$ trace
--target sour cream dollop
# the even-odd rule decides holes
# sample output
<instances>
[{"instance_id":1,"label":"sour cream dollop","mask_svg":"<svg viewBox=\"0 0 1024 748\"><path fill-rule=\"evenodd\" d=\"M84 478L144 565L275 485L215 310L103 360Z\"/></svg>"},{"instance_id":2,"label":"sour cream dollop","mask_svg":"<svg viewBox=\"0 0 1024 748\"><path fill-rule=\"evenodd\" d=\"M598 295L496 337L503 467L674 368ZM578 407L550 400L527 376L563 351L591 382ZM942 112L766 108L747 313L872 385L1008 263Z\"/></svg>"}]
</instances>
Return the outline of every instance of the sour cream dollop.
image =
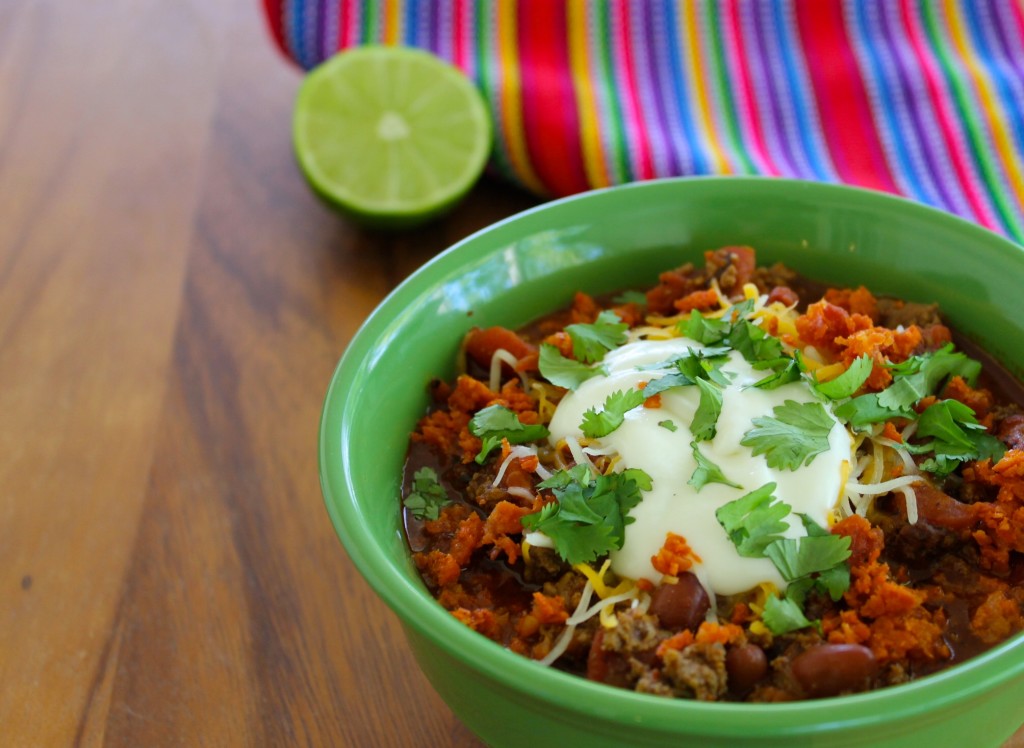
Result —
<instances>
[{"instance_id":1,"label":"sour cream dollop","mask_svg":"<svg viewBox=\"0 0 1024 748\"><path fill-rule=\"evenodd\" d=\"M764 582L785 590L785 582L770 559L741 557L714 514L719 507L771 482L777 485L773 495L792 507L785 536L795 538L807 535L796 513L802 513L827 528L851 458L851 440L845 427L829 412L834 424L828 436L829 449L796 470L770 468L764 456L739 443L757 416L772 416L773 408L787 401L810 402L816 400L808 385L801 380L770 390L749 386L765 377L767 372L753 369L738 352L732 351L722 370L733 378L723 390L723 402L714 439L699 443L702 454L721 469L723 474L742 489L709 482L698 491L688 483L697 467L690 444L694 438L689 428L701 396L696 386L675 387L661 393L659 408L638 407L628 412L622 425L590 446L605 452L615 451L621 458L621 468L640 468L652 477L652 490L643 492L643 501L630 512L635 521L625 527L624 546L611 554L611 568L621 576L658 582L661 577L650 561L663 545L669 531L684 537L701 561L694 570L716 595L729 595L746 591ZM550 424L551 443L569 437L582 438L580 427L587 409L601 410L607 396L653 381L671 372L668 367L649 368L703 347L686 337L666 340L645 340L629 343L608 353L603 362L608 374L589 379L562 399ZM673 431L658 424L670 420L677 430Z\"/></svg>"}]
</instances>

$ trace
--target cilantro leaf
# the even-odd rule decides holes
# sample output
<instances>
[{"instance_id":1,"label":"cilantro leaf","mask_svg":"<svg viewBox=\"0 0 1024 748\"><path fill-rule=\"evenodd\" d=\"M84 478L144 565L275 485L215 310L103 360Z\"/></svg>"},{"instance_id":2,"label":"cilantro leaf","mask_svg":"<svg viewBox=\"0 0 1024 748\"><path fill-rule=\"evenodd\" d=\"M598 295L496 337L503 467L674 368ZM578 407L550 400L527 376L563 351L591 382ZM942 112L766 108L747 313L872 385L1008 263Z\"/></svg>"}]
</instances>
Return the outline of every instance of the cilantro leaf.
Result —
<instances>
[{"instance_id":1,"label":"cilantro leaf","mask_svg":"<svg viewBox=\"0 0 1024 748\"><path fill-rule=\"evenodd\" d=\"M551 383L574 391L585 381L604 372L603 368L599 366L591 366L575 360L564 357L555 345L548 343L543 343L540 348L539 363L540 374Z\"/></svg>"},{"instance_id":2,"label":"cilantro leaf","mask_svg":"<svg viewBox=\"0 0 1024 748\"><path fill-rule=\"evenodd\" d=\"M695 350L691 349L688 353L673 360L672 362L679 372L693 380L702 379L708 379L722 386L727 386L734 375L723 371L721 367L728 362L729 348L725 347L711 347L703 349Z\"/></svg>"},{"instance_id":3,"label":"cilantro leaf","mask_svg":"<svg viewBox=\"0 0 1024 748\"><path fill-rule=\"evenodd\" d=\"M521 518L525 530L541 532L551 539L559 555L570 564L592 561L608 552L621 548L624 542L625 526L633 521L628 512L642 500L642 490L650 490L652 483L649 475L638 469L630 469L617 473L595 476L587 465L579 465L569 470L561 470L539 485L543 488L550 488L557 500L544 506L541 511Z\"/></svg>"},{"instance_id":4,"label":"cilantro leaf","mask_svg":"<svg viewBox=\"0 0 1024 748\"><path fill-rule=\"evenodd\" d=\"M978 423L971 408L955 400L942 400L932 404L920 415L918 422L917 437L935 437L934 450L938 453L953 456L963 456L974 452L974 444L968 434L969 429L983 428Z\"/></svg>"},{"instance_id":5,"label":"cilantro leaf","mask_svg":"<svg viewBox=\"0 0 1024 748\"><path fill-rule=\"evenodd\" d=\"M831 400L838 400L850 397L861 387L870 375L873 369L873 362L870 356L862 355L852 362L844 372L830 381L817 383L814 386L815 390Z\"/></svg>"},{"instance_id":6,"label":"cilantro leaf","mask_svg":"<svg viewBox=\"0 0 1024 748\"><path fill-rule=\"evenodd\" d=\"M716 518L725 530L741 556L750 557L762 557L766 546L778 538L788 527L787 523L782 521L791 511L791 506L779 500L773 494L777 484L772 482L720 507L715 512Z\"/></svg>"},{"instance_id":7,"label":"cilantro leaf","mask_svg":"<svg viewBox=\"0 0 1024 748\"><path fill-rule=\"evenodd\" d=\"M645 386L643 391L645 398L653 396L677 387L693 385L695 380L680 372L672 372L651 381Z\"/></svg>"},{"instance_id":8,"label":"cilantro leaf","mask_svg":"<svg viewBox=\"0 0 1024 748\"><path fill-rule=\"evenodd\" d=\"M698 442L694 440L690 444L697 466L688 483L698 492L709 483L718 483L739 489L744 487L729 480L717 465L702 454L699 448Z\"/></svg>"},{"instance_id":9,"label":"cilantro leaf","mask_svg":"<svg viewBox=\"0 0 1024 748\"><path fill-rule=\"evenodd\" d=\"M983 426L977 422L973 410L956 400L940 400L929 407L920 415L916 437L932 437L932 441L924 445L918 445L915 451L932 450L935 455L922 463L921 468L937 475L949 475L962 461L990 458L996 463L1005 452L1005 444L985 431Z\"/></svg>"},{"instance_id":10,"label":"cilantro leaf","mask_svg":"<svg viewBox=\"0 0 1024 748\"><path fill-rule=\"evenodd\" d=\"M477 463L482 464L490 452L501 444L502 440L506 439L512 444L520 444L546 438L549 434L548 428L540 424L527 425L522 423L517 414L504 406L496 404L482 409L474 414L469 424L469 432L482 440L482 447L476 458Z\"/></svg>"},{"instance_id":11,"label":"cilantro leaf","mask_svg":"<svg viewBox=\"0 0 1024 748\"><path fill-rule=\"evenodd\" d=\"M593 324L576 324L568 325L565 330L573 341L573 355L579 361L586 363L593 363L601 360L607 352L621 345L626 342L628 325L622 321L614 311L606 310L600 313Z\"/></svg>"},{"instance_id":12,"label":"cilantro leaf","mask_svg":"<svg viewBox=\"0 0 1024 748\"><path fill-rule=\"evenodd\" d=\"M773 361L755 363L752 368L756 369L771 368L773 373L756 382L752 386L766 390L770 390L789 383L797 381L802 377L804 366L799 358L784 357Z\"/></svg>"},{"instance_id":13,"label":"cilantro leaf","mask_svg":"<svg viewBox=\"0 0 1024 748\"><path fill-rule=\"evenodd\" d=\"M612 299L615 304L627 304L632 303L646 309L648 302L645 292L635 290L627 290Z\"/></svg>"},{"instance_id":14,"label":"cilantro leaf","mask_svg":"<svg viewBox=\"0 0 1024 748\"><path fill-rule=\"evenodd\" d=\"M799 538L781 538L768 545L765 549L765 556L771 559L776 567L787 582L792 582L802 577L829 570L850 558L850 537L827 533L823 535L810 535Z\"/></svg>"},{"instance_id":15,"label":"cilantro leaf","mask_svg":"<svg viewBox=\"0 0 1024 748\"><path fill-rule=\"evenodd\" d=\"M850 570L848 563L840 563L831 568L823 570L817 574L815 578L816 586L827 592L833 601L838 601L849 588L851 583Z\"/></svg>"},{"instance_id":16,"label":"cilantro leaf","mask_svg":"<svg viewBox=\"0 0 1024 748\"><path fill-rule=\"evenodd\" d=\"M697 378L696 383L700 392L700 399L691 424L690 429L695 441L707 441L713 439L717 432L717 422L722 409L723 399L723 393L721 387L707 380Z\"/></svg>"},{"instance_id":17,"label":"cilantro leaf","mask_svg":"<svg viewBox=\"0 0 1024 748\"><path fill-rule=\"evenodd\" d=\"M740 352L747 361L752 363L762 361L778 360L784 357L784 352L781 341L777 338L768 334L763 328L746 320L741 320L734 325L728 337L728 341L731 347Z\"/></svg>"},{"instance_id":18,"label":"cilantro leaf","mask_svg":"<svg viewBox=\"0 0 1024 748\"><path fill-rule=\"evenodd\" d=\"M774 417L762 416L753 419L754 428L747 431L741 441L742 445L751 447L754 455L765 454L768 467L795 470L802 465L809 465L817 455L829 449L828 436L833 426L833 422L822 404L817 402L798 403L792 400L786 400L783 405L773 408Z\"/></svg>"},{"instance_id":19,"label":"cilantro leaf","mask_svg":"<svg viewBox=\"0 0 1024 748\"><path fill-rule=\"evenodd\" d=\"M779 635L811 626L812 622L806 618L799 604L789 597L781 598L772 595L767 598L762 615L763 622L775 635Z\"/></svg>"},{"instance_id":20,"label":"cilantro leaf","mask_svg":"<svg viewBox=\"0 0 1024 748\"><path fill-rule=\"evenodd\" d=\"M691 310L690 315L687 319L680 321L676 326L678 332L682 335L704 345L713 345L721 342L727 337L732 327L732 323L724 318L705 317L696 310Z\"/></svg>"},{"instance_id":21,"label":"cilantro leaf","mask_svg":"<svg viewBox=\"0 0 1024 748\"><path fill-rule=\"evenodd\" d=\"M657 425L669 431L674 432L678 429L677 425L670 419L659 421Z\"/></svg>"},{"instance_id":22,"label":"cilantro leaf","mask_svg":"<svg viewBox=\"0 0 1024 748\"><path fill-rule=\"evenodd\" d=\"M404 506L411 511L414 517L419 520L435 520L439 517L440 509L452 502L444 488L440 485L436 471L427 466L415 471L410 492L403 502Z\"/></svg>"},{"instance_id":23,"label":"cilantro leaf","mask_svg":"<svg viewBox=\"0 0 1024 748\"><path fill-rule=\"evenodd\" d=\"M881 423L893 418L906 415L903 411L887 408L880 405L878 393L869 393L851 399L835 408L834 412L837 417L855 429L861 429L875 423Z\"/></svg>"},{"instance_id":24,"label":"cilantro leaf","mask_svg":"<svg viewBox=\"0 0 1024 748\"><path fill-rule=\"evenodd\" d=\"M980 371L980 363L959 352L954 352L952 343L940 349L923 355L909 357L906 361L890 366L894 379L893 383L879 394L879 405L895 410L910 411L915 403L924 397L937 393L940 386L950 377L957 375L963 377L969 385L975 382Z\"/></svg>"},{"instance_id":25,"label":"cilantro leaf","mask_svg":"<svg viewBox=\"0 0 1024 748\"><path fill-rule=\"evenodd\" d=\"M646 398L644 391L633 389L625 391L616 391L607 397L600 412L591 407L584 414L580 429L586 438L598 438L608 435L622 424L627 412L643 404Z\"/></svg>"}]
</instances>

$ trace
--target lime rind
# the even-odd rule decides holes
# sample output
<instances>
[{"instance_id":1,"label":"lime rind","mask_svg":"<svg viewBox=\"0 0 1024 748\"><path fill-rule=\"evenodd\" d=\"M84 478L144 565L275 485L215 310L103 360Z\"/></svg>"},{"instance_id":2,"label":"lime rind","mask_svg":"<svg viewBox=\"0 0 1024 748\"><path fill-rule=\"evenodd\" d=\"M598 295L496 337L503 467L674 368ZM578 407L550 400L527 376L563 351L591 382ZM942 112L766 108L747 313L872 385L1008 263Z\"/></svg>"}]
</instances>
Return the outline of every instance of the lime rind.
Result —
<instances>
[{"instance_id":1,"label":"lime rind","mask_svg":"<svg viewBox=\"0 0 1024 748\"><path fill-rule=\"evenodd\" d=\"M317 194L351 215L377 225L408 226L433 218L455 205L480 177L491 150L493 131L490 116L480 92L460 70L426 52L410 48L369 46L342 52L310 72L299 89L293 123L294 145L300 168Z\"/></svg>"}]
</instances>

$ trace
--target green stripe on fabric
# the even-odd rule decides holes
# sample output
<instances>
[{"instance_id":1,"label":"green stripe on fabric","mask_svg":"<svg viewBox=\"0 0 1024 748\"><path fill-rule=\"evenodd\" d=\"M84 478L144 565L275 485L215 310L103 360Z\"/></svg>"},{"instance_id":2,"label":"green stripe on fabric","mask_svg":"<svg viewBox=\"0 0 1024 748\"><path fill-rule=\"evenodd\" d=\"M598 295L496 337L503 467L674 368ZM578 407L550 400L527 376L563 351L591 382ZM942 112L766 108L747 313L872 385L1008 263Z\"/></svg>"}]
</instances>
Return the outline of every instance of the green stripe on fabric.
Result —
<instances>
[{"instance_id":1,"label":"green stripe on fabric","mask_svg":"<svg viewBox=\"0 0 1024 748\"><path fill-rule=\"evenodd\" d=\"M363 13L360 33L361 37L360 42L363 44L376 44L382 42L382 34L380 30L380 15L381 9L377 3L367 3L362 6Z\"/></svg>"},{"instance_id":2,"label":"green stripe on fabric","mask_svg":"<svg viewBox=\"0 0 1024 748\"><path fill-rule=\"evenodd\" d=\"M627 158L628 152L620 102L614 84L613 64L611 58L612 30L607 3L597 2L589 6L595 11L591 24L592 34L590 35L599 69L595 71L596 80L593 82L601 88L602 98L606 105L604 123L607 127L602 145L609 163L615 173L609 175L613 184L632 180L634 176Z\"/></svg>"},{"instance_id":3,"label":"green stripe on fabric","mask_svg":"<svg viewBox=\"0 0 1024 748\"><path fill-rule=\"evenodd\" d=\"M733 98L729 93L732 89L727 76L727 67L721 37L715 30L721 28L718 3L713 2L697 8L699 14L702 8L708 13L699 32L708 42L713 54L707 61L715 73L708 82L708 87L713 93L714 100L725 124L734 166L740 166L743 173L754 174L757 170L748 154L748 149L743 146L739 130L738 118Z\"/></svg>"},{"instance_id":4,"label":"green stripe on fabric","mask_svg":"<svg viewBox=\"0 0 1024 748\"><path fill-rule=\"evenodd\" d=\"M487 0L475 0L474 5L474 35L476 42L477 68L480 88L490 100L489 104L494 118L494 139L493 158L494 164L503 175L518 181L519 177L512 168L508 153L508 148L502 115L501 98L502 92L498 58L497 29L491 13L497 13L495 4Z\"/></svg>"},{"instance_id":5,"label":"green stripe on fabric","mask_svg":"<svg viewBox=\"0 0 1024 748\"><path fill-rule=\"evenodd\" d=\"M926 33L951 90L958 114L966 124L967 141L971 156L983 177L994 207L1007 232L1019 240L1024 239L1024 227L1017 218L1012 207L1008 205L1008 197L1004 183L999 177L998 170L983 140L984 123L976 116L976 108L982 108L981 103L976 101L950 59L948 51L948 40L943 37L934 14L934 7L924 2L920 7Z\"/></svg>"}]
</instances>

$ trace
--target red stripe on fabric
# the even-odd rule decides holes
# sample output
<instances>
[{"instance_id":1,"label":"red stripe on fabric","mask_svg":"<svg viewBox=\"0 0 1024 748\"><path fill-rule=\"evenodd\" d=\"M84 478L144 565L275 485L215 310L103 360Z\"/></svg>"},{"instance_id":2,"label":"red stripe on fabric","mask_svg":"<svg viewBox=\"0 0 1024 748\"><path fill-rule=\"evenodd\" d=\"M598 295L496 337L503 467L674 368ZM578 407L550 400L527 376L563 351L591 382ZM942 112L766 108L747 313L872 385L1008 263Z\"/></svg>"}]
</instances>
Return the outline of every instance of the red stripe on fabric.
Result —
<instances>
[{"instance_id":1,"label":"red stripe on fabric","mask_svg":"<svg viewBox=\"0 0 1024 748\"><path fill-rule=\"evenodd\" d=\"M568 50L566 7L564 3L555 3L544 0L521 0L518 6L518 39L522 97L522 117L530 163L539 179L551 193L561 196L572 194L588 189L579 136L580 128Z\"/></svg>"},{"instance_id":2,"label":"red stripe on fabric","mask_svg":"<svg viewBox=\"0 0 1024 748\"><path fill-rule=\"evenodd\" d=\"M851 183L894 193L898 191L884 154L883 146L872 116L867 91L859 70L846 29L841 3L837 0L800 0L796 5L797 22L817 102L822 129L833 161L842 180Z\"/></svg>"},{"instance_id":3,"label":"red stripe on fabric","mask_svg":"<svg viewBox=\"0 0 1024 748\"><path fill-rule=\"evenodd\" d=\"M286 57L291 58L285 45L283 33L283 23L282 0L263 0L264 14L268 27L275 42L279 49Z\"/></svg>"},{"instance_id":4,"label":"red stripe on fabric","mask_svg":"<svg viewBox=\"0 0 1024 748\"><path fill-rule=\"evenodd\" d=\"M466 0L457 0L453 3L452 18L453 60L454 64L468 74L473 74L468 68L468 62L466 52Z\"/></svg>"},{"instance_id":5,"label":"red stripe on fabric","mask_svg":"<svg viewBox=\"0 0 1024 748\"><path fill-rule=\"evenodd\" d=\"M938 81L940 76L926 50L925 45L921 38L921 31L914 22L907 0L902 0L900 9L902 22L908 33L913 51L923 72L929 97L933 101L933 106L946 148L961 188L978 220L987 228L998 229L999 225L988 206L980 196L977 189L977 179L970 174L963 156L965 145L955 132Z\"/></svg>"},{"instance_id":6,"label":"red stripe on fabric","mask_svg":"<svg viewBox=\"0 0 1024 748\"><path fill-rule=\"evenodd\" d=\"M1015 34L1011 32L1007 36L1008 39L1019 39L1024 38L1024 3L1019 2L1010 2L1009 7L1018 27Z\"/></svg>"},{"instance_id":7,"label":"red stripe on fabric","mask_svg":"<svg viewBox=\"0 0 1024 748\"><path fill-rule=\"evenodd\" d=\"M623 102L629 112L628 121L634 131L628 135L633 140L632 147L637 152L638 179L652 179L655 175L650 145L650 139L638 99L639 85L635 66L630 11L627 3L621 0L615 4L614 9L619 21L620 34L616 44L620 53L626 85L622 92Z\"/></svg>"},{"instance_id":8,"label":"red stripe on fabric","mask_svg":"<svg viewBox=\"0 0 1024 748\"><path fill-rule=\"evenodd\" d=\"M753 90L752 78L748 65L751 58L745 47L745 40L740 23L738 3L734 0L724 4L722 8L724 18L736 48L735 60L736 64L733 70L739 77L738 98L742 103L742 107L746 114L740 113L738 121L745 124L750 136L750 146L757 154L757 160L770 176L778 176L781 172L766 148L764 136L761 125L761 117Z\"/></svg>"},{"instance_id":9,"label":"red stripe on fabric","mask_svg":"<svg viewBox=\"0 0 1024 748\"><path fill-rule=\"evenodd\" d=\"M354 43L353 24L351 18L353 11L351 0L336 0L339 6L338 13L338 30L337 49L342 50L346 49Z\"/></svg>"}]
</instances>

